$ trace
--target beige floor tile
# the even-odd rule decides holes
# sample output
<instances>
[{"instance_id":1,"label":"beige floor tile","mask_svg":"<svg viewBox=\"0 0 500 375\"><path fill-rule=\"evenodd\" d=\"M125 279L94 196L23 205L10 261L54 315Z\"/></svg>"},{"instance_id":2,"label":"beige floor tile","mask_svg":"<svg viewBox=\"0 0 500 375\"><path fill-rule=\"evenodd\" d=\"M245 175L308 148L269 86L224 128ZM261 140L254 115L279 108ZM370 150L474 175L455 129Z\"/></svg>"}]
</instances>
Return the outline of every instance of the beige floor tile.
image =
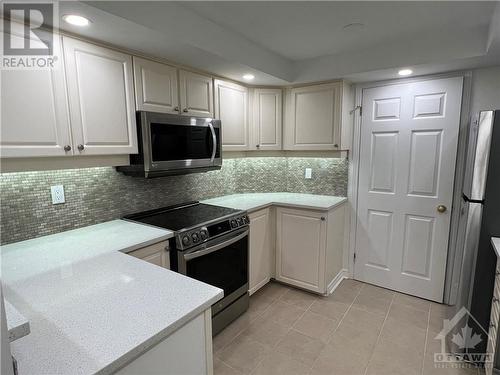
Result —
<instances>
[{"instance_id":1,"label":"beige floor tile","mask_svg":"<svg viewBox=\"0 0 500 375\"><path fill-rule=\"evenodd\" d=\"M291 327L304 313L306 310L293 305L291 305L280 300L276 300L265 312L262 317L267 320L271 320L285 326Z\"/></svg>"},{"instance_id":2,"label":"beige floor tile","mask_svg":"<svg viewBox=\"0 0 500 375\"><path fill-rule=\"evenodd\" d=\"M344 279L336 289L336 290L349 292L356 293L360 291L364 284L361 282L351 279Z\"/></svg>"},{"instance_id":3,"label":"beige floor tile","mask_svg":"<svg viewBox=\"0 0 500 375\"><path fill-rule=\"evenodd\" d=\"M363 284L363 286L361 290L360 291L360 295L367 296L368 296L372 298L381 299L392 300L393 297L395 293L393 291L369 284Z\"/></svg>"},{"instance_id":4,"label":"beige floor tile","mask_svg":"<svg viewBox=\"0 0 500 375\"><path fill-rule=\"evenodd\" d=\"M311 366L317 358L325 345L322 341L310 337L293 330L291 330L278 344L275 349L278 352L288 355L297 360L307 365Z\"/></svg>"},{"instance_id":5,"label":"beige floor tile","mask_svg":"<svg viewBox=\"0 0 500 375\"><path fill-rule=\"evenodd\" d=\"M238 337L219 354L219 358L231 367L248 375L264 358L269 352L268 347L254 340L244 337Z\"/></svg>"},{"instance_id":6,"label":"beige floor tile","mask_svg":"<svg viewBox=\"0 0 500 375\"><path fill-rule=\"evenodd\" d=\"M252 375L307 375L311 367L284 354L276 352L272 352L266 356L262 362L258 365L254 371L252 371Z\"/></svg>"},{"instance_id":7,"label":"beige floor tile","mask_svg":"<svg viewBox=\"0 0 500 375\"><path fill-rule=\"evenodd\" d=\"M257 292L257 293L251 296L250 301L249 309L247 310L247 314L249 314L251 318L255 318L261 315L274 303L275 299L269 297L265 294Z\"/></svg>"},{"instance_id":8,"label":"beige floor tile","mask_svg":"<svg viewBox=\"0 0 500 375\"><path fill-rule=\"evenodd\" d=\"M429 313L421 311L405 305L392 304L387 317L405 324L409 326L413 326L422 329L426 329L428 324L429 317Z\"/></svg>"},{"instance_id":9,"label":"beige floor tile","mask_svg":"<svg viewBox=\"0 0 500 375\"><path fill-rule=\"evenodd\" d=\"M380 336L382 340L390 341L398 345L413 349L423 353L426 341L426 330L395 319L388 316L384 325Z\"/></svg>"},{"instance_id":10,"label":"beige floor tile","mask_svg":"<svg viewBox=\"0 0 500 375\"><path fill-rule=\"evenodd\" d=\"M306 309L310 307L314 301L315 301L319 298L317 295L300 290L296 289L290 289L284 294L280 298L280 300L298 307L304 309Z\"/></svg>"},{"instance_id":11,"label":"beige floor tile","mask_svg":"<svg viewBox=\"0 0 500 375\"><path fill-rule=\"evenodd\" d=\"M353 307L374 313L386 315L392 300L383 298L373 297L363 294L359 294L354 301Z\"/></svg>"},{"instance_id":12,"label":"beige floor tile","mask_svg":"<svg viewBox=\"0 0 500 375\"><path fill-rule=\"evenodd\" d=\"M341 319L351 304L336 301L331 298L327 297L322 297L317 300L313 303L309 309L311 311L332 319L339 320Z\"/></svg>"},{"instance_id":13,"label":"beige floor tile","mask_svg":"<svg viewBox=\"0 0 500 375\"><path fill-rule=\"evenodd\" d=\"M260 343L264 345L269 349L273 349L279 341L281 341L287 334L290 329L290 326L284 326L275 322L268 320L259 318L256 321L252 322L248 328L242 332L240 336L244 337L249 338Z\"/></svg>"},{"instance_id":14,"label":"beige floor tile","mask_svg":"<svg viewBox=\"0 0 500 375\"><path fill-rule=\"evenodd\" d=\"M214 375L242 375L242 372L238 371L239 370L234 369L220 360L216 358L214 360Z\"/></svg>"},{"instance_id":15,"label":"beige floor tile","mask_svg":"<svg viewBox=\"0 0 500 375\"><path fill-rule=\"evenodd\" d=\"M250 323L254 320L250 314L245 313L234 321L216 336L213 339L213 347L215 355L219 352L232 341L244 330L249 327Z\"/></svg>"},{"instance_id":16,"label":"beige floor tile","mask_svg":"<svg viewBox=\"0 0 500 375\"><path fill-rule=\"evenodd\" d=\"M256 292L255 295L262 295L268 298L275 300L279 298L289 290L291 289L291 288L285 285L281 284L277 282L271 281Z\"/></svg>"},{"instance_id":17,"label":"beige floor tile","mask_svg":"<svg viewBox=\"0 0 500 375\"><path fill-rule=\"evenodd\" d=\"M430 301L412 296L400 293L396 293L393 300L393 304L403 305L425 312L429 312L431 303Z\"/></svg>"},{"instance_id":18,"label":"beige floor tile","mask_svg":"<svg viewBox=\"0 0 500 375\"><path fill-rule=\"evenodd\" d=\"M330 319L318 314L308 311L294 324L293 328L297 331L310 337L318 339L326 343L336 328L338 324L337 320Z\"/></svg>"},{"instance_id":19,"label":"beige floor tile","mask_svg":"<svg viewBox=\"0 0 500 375\"><path fill-rule=\"evenodd\" d=\"M360 327L366 330L373 330L378 333L381 328L385 318L386 317L380 314L375 314L371 312L364 310L358 309L354 307L351 307L346 314L342 320L341 324L347 324Z\"/></svg>"},{"instance_id":20,"label":"beige floor tile","mask_svg":"<svg viewBox=\"0 0 500 375\"><path fill-rule=\"evenodd\" d=\"M345 345L355 350L370 353L373 351L379 335L379 330L373 329L367 329L361 326L348 324L342 322L338 328L333 333L329 342L332 345Z\"/></svg>"},{"instance_id":21,"label":"beige floor tile","mask_svg":"<svg viewBox=\"0 0 500 375\"><path fill-rule=\"evenodd\" d=\"M372 351L365 348L358 348L348 342L333 341L325 347L314 364L310 374L317 375L363 375Z\"/></svg>"},{"instance_id":22,"label":"beige floor tile","mask_svg":"<svg viewBox=\"0 0 500 375\"><path fill-rule=\"evenodd\" d=\"M376 374L393 375L397 374L420 375L422 371L423 361L423 350L418 350L400 345L392 341L380 339L376 345L369 363L367 374Z\"/></svg>"}]
</instances>

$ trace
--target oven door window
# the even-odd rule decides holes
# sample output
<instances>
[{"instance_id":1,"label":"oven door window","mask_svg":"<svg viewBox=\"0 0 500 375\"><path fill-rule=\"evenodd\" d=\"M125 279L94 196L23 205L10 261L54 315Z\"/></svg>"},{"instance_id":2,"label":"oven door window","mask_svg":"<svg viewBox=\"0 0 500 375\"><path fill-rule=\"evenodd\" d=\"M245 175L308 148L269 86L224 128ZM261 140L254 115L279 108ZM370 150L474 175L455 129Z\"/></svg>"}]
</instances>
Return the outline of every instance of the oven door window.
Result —
<instances>
[{"instance_id":1,"label":"oven door window","mask_svg":"<svg viewBox=\"0 0 500 375\"><path fill-rule=\"evenodd\" d=\"M214 145L210 128L206 126L174 125L155 123L151 123L151 138L152 156L153 162L171 161L191 159L192 160L207 159L211 158ZM219 140L219 129L215 127L216 137ZM216 157L219 157L220 150L216 149Z\"/></svg>"},{"instance_id":2,"label":"oven door window","mask_svg":"<svg viewBox=\"0 0 500 375\"><path fill-rule=\"evenodd\" d=\"M228 296L239 288L248 283L248 236L246 236L238 241L221 249L199 257L188 260L186 266L186 274L190 277L220 288L224 290L224 296Z\"/></svg>"}]
</instances>

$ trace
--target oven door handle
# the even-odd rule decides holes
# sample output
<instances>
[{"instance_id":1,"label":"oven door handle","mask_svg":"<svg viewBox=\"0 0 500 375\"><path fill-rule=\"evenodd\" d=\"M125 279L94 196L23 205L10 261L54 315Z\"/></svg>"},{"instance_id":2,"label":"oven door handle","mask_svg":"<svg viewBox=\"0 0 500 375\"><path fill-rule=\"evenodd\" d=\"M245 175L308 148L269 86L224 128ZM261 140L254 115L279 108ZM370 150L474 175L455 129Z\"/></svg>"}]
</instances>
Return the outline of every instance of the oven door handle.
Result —
<instances>
[{"instance_id":1,"label":"oven door handle","mask_svg":"<svg viewBox=\"0 0 500 375\"><path fill-rule=\"evenodd\" d=\"M187 261L206 255L219 250L236 242L248 235L249 231L247 228L246 230L237 236L226 241L224 241L215 245L189 253L183 255L185 260Z\"/></svg>"},{"instance_id":2,"label":"oven door handle","mask_svg":"<svg viewBox=\"0 0 500 375\"><path fill-rule=\"evenodd\" d=\"M215 131L212 123L210 122L208 125L210 129L212 137L213 144L212 147L212 153L210 161L213 163L216 155L217 145L217 140Z\"/></svg>"}]
</instances>

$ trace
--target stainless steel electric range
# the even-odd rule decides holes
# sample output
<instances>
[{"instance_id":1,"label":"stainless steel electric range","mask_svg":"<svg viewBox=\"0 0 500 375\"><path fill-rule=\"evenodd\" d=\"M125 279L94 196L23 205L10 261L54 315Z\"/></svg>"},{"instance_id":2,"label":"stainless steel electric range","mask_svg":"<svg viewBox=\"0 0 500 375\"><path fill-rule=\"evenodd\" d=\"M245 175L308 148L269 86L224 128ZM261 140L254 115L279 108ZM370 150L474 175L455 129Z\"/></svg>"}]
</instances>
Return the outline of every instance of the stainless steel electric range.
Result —
<instances>
[{"instance_id":1,"label":"stainless steel electric range","mask_svg":"<svg viewBox=\"0 0 500 375\"><path fill-rule=\"evenodd\" d=\"M176 236L169 241L171 269L190 277L220 288L224 290L224 298L212 306L212 327L214 336L232 321L248 309L249 302L248 287L248 244L249 220L246 211L238 210L194 202L147 211L125 216L125 219L160 227L174 231Z\"/></svg>"}]
</instances>

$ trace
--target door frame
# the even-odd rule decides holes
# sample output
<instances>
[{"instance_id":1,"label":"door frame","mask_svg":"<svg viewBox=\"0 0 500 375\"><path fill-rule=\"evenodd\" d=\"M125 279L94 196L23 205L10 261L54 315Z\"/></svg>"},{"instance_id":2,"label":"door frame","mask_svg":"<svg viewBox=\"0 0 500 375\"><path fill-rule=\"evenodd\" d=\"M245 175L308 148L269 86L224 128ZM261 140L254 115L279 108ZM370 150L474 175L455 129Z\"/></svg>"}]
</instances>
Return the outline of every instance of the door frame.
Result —
<instances>
[{"instance_id":1,"label":"door frame","mask_svg":"<svg viewBox=\"0 0 500 375\"><path fill-rule=\"evenodd\" d=\"M454 282L458 280L460 273L462 255L459 246L463 238L458 231L458 227L460 216L460 207L466 156L465 152L468 144L466 144L470 119L470 104L472 77L472 71L459 71L440 74L408 78L355 84L355 108L362 106L362 95L364 89L431 80L443 78L463 77L463 88L456 162L451 220L449 237L443 303L452 304L456 301L457 290L452 288ZM353 135L349 160L347 196L351 206L351 212L349 221L348 252L348 267L349 277L354 278L354 257L356 244L358 205L359 174L361 131L361 120L360 111L356 110L354 114Z\"/></svg>"}]
</instances>

